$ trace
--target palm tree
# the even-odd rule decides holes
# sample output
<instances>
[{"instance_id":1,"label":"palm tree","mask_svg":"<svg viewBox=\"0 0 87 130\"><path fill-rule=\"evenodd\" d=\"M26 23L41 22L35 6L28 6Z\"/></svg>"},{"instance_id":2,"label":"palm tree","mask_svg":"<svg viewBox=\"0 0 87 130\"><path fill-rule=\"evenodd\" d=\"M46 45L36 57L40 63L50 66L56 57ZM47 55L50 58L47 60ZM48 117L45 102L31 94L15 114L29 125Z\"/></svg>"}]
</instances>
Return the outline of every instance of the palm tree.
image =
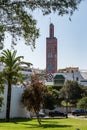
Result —
<instances>
[{"instance_id":1,"label":"palm tree","mask_svg":"<svg viewBox=\"0 0 87 130\"><path fill-rule=\"evenodd\" d=\"M8 50L3 50L2 54L0 58L0 62L2 62L4 64L3 75L5 79L5 83L6 82L8 86L7 93L7 99L6 114L6 121L9 122L10 115L10 111L11 99L11 92L12 84L16 84L21 78L22 80L22 75L20 71L21 69L21 65L24 64L31 65L31 63L27 63L20 60L23 59L23 56L20 56L16 57L16 55L17 51L15 51L11 52L11 51L7 49Z\"/></svg>"}]
</instances>

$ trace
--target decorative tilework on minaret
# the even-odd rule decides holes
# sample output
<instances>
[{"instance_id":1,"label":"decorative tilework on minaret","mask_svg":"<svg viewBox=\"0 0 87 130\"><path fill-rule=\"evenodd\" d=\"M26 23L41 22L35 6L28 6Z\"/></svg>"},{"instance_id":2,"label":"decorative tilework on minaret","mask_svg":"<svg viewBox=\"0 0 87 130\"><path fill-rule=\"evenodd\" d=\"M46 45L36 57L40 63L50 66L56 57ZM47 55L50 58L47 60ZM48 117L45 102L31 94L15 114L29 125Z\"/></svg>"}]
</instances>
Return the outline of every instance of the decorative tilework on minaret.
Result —
<instances>
[{"instance_id":1,"label":"decorative tilework on minaret","mask_svg":"<svg viewBox=\"0 0 87 130\"><path fill-rule=\"evenodd\" d=\"M49 29L49 36L50 37L46 38L46 75L51 75L57 72L57 39L58 38L54 37L54 26L51 22Z\"/></svg>"}]
</instances>

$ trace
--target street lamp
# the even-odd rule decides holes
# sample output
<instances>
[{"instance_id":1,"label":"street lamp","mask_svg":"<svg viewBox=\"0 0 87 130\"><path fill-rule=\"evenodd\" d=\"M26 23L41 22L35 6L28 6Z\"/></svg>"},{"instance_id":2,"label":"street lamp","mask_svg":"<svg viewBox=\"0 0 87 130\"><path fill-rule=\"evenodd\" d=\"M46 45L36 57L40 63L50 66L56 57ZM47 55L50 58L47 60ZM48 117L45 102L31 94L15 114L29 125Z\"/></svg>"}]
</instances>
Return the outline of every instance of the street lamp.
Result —
<instances>
[{"instance_id":1,"label":"street lamp","mask_svg":"<svg viewBox=\"0 0 87 130\"><path fill-rule=\"evenodd\" d=\"M66 95L66 116L68 119L68 95Z\"/></svg>"}]
</instances>

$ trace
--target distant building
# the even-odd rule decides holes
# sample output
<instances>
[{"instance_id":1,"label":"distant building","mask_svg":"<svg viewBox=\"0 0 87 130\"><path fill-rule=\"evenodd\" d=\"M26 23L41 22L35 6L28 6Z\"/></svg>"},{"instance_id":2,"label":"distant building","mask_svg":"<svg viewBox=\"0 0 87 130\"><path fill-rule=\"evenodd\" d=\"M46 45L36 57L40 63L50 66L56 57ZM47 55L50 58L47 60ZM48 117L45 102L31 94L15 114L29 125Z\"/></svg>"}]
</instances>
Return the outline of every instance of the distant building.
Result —
<instances>
[{"instance_id":1,"label":"distant building","mask_svg":"<svg viewBox=\"0 0 87 130\"><path fill-rule=\"evenodd\" d=\"M76 81L80 84L84 86L87 86L87 71L82 71L78 69L80 68L76 67L67 67L69 68L61 69L57 72L59 73L55 73L53 79L53 84L57 86L61 87L65 84L63 83L66 82L68 80Z\"/></svg>"},{"instance_id":2,"label":"distant building","mask_svg":"<svg viewBox=\"0 0 87 130\"><path fill-rule=\"evenodd\" d=\"M54 37L54 26L51 22L49 30L49 37L46 38L46 72L47 80L50 81L52 80L52 75L55 73L57 73L57 39L58 38Z\"/></svg>"}]
</instances>

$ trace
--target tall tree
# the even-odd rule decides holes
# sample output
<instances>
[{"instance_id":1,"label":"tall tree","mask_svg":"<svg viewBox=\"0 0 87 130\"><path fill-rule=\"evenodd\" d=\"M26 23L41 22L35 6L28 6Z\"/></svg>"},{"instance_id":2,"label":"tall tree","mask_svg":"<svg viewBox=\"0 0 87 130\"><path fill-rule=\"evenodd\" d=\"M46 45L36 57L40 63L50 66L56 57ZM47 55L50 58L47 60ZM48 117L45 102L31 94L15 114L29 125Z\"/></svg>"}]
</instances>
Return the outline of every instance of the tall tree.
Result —
<instances>
[{"instance_id":1,"label":"tall tree","mask_svg":"<svg viewBox=\"0 0 87 130\"><path fill-rule=\"evenodd\" d=\"M4 67L2 74L3 79L4 77L5 84L6 82L8 86L7 93L7 100L6 115L6 120L8 123L10 116L10 112L11 98L11 92L12 84L16 84L20 79L21 81L21 77L22 75L20 71L21 69L21 65L24 64L30 65L30 63L26 63L22 61L23 57L24 56L20 56L16 57L16 51L11 52L10 50L3 50L3 51L0 57L0 62L2 62L4 66Z\"/></svg>"},{"instance_id":2,"label":"tall tree","mask_svg":"<svg viewBox=\"0 0 87 130\"><path fill-rule=\"evenodd\" d=\"M22 101L23 103L26 107L28 111L31 111L35 113L39 124L41 125L41 120L38 115L39 112L42 107L44 102L44 98L46 93L46 89L44 84L41 82L39 80L37 76L37 74L36 76L35 74L31 76L31 83L27 84L25 87L25 88L24 92L22 96Z\"/></svg>"},{"instance_id":3,"label":"tall tree","mask_svg":"<svg viewBox=\"0 0 87 130\"><path fill-rule=\"evenodd\" d=\"M74 105L76 105L77 101L81 98L82 98L82 89L80 84L77 83L79 82L67 80L64 85L62 89L60 91L60 97L64 99L65 101L70 103Z\"/></svg>"},{"instance_id":4,"label":"tall tree","mask_svg":"<svg viewBox=\"0 0 87 130\"><path fill-rule=\"evenodd\" d=\"M45 110L46 109L50 109L51 110L55 108L56 106L60 105L61 101L59 98L59 91L52 86L46 86L47 90L47 92L45 96L44 105Z\"/></svg>"},{"instance_id":5,"label":"tall tree","mask_svg":"<svg viewBox=\"0 0 87 130\"><path fill-rule=\"evenodd\" d=\"M50 14L51 12L55 12L59 15L64 16L62 15L67 14L72 15L74 11L78 8L78 6L82 0L0 0L0 45L1 43L0 47L2 50L3 46L3 41L5 37L5 32L8 32L12 37L13 44L15 44L17 43L17 39L21 37L25 39L25 43L28 45L32 45L30 46L35 47L35 41L37 37L38 39L39 33L39 29L37 29L36 25L36 21L32 16L32 11L37 10L35 9L40 9L44 15Z\"/></svg>"}]
</instances>

